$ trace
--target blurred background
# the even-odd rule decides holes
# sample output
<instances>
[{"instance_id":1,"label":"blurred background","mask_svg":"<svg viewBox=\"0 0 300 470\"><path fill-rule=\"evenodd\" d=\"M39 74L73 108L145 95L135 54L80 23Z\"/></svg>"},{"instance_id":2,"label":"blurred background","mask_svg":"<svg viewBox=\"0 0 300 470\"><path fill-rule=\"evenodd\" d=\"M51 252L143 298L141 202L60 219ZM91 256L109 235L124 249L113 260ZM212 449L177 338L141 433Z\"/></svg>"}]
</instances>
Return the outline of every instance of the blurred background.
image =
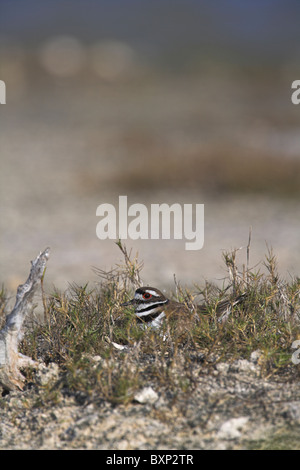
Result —
<instances>
[{"instance_id":1,"label":"blurred background","mask_svg":"<svg viewBox=\"0 0 300 470\"><path fill-rule=\"evenodd\" d=\"M70 0L34 1L0 0L0 79L6 82L6 104L0 107L0 282L11 290L26 279L31 260L48 245L52 251L46 278L47 289L51 290L53 284L65 290L71 282L84 283L98 281L92 266L107 270L123 260L121 254L112 240L100 241L96 236L96 207L103 203L117 204L119 195L128 195L128 204L141 203L149 206L153 203L205 204L205 243L201 251L185 251L184 240L128 240L124 243L145 262L142 276L145 283L163 288L173 286L173 273L183 285L204 284L205 279L221 284L225 273L221 251L239 248L238 260L241 266L245 261L250 225L252 229L250 267L263 261L267 244L278 257L280 275L286 278L300 273L300 107L291 103L291 83L300 77L300 2L288 0L217 0L211 1L181 0Z\"/></svg>"}]
</instances>

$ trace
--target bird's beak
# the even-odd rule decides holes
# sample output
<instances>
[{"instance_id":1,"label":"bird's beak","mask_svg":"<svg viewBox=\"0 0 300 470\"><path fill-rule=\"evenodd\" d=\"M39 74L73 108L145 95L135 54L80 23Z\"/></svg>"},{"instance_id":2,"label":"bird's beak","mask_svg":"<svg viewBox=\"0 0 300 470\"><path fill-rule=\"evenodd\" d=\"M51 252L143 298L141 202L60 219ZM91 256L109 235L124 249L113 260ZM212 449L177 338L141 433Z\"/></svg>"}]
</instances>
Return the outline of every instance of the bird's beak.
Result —
<instances>
[{"instance_id":1,"label":"bird's beak","mask_svg":"<svg viewBox=\"0 0 300 470\"><path fill-rule=\"evenodd\" d=\"M132 299L132 300L122 303L121 306L126 306L133 305L134 304L134 300L136 299Z\"/></svg>"}]
</instances>

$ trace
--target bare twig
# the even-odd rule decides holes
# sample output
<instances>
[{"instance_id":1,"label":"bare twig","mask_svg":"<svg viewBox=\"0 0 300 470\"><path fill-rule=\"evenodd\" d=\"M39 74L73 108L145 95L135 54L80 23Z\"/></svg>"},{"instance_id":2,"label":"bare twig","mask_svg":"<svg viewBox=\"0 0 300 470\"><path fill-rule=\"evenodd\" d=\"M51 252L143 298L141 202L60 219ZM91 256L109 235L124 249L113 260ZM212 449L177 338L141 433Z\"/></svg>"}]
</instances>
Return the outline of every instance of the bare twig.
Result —
<instances>
[{"instance_id":1,"label":"bare twig","mask_svg":"<svg viewBox=\"0 0 300 470\"><path fill-rule=\"evenodd\" d=\"M24 378L19 369L26 366L36 364L32 359L19 353L18 346L23 336L23 331L22 327L26 316L32 305L32 301L39 282L42 278L49 255L50 250L48 247L44 252L39 254L36 259L32 261L32 265L29 276L26 282L18 287L15 306L11 312L6 318L6 322L4 327L0 332L0 384L5 390L23 389Z\"/></svg>"},{"instance_id":2,"label":"bare twig","mask_svg":"<svg viewBox=\"0 0 300 470\"><path fill-rule=\"evenodd\" d=\"M250 253L251 236L252 234L252 226L250 226L249 229L249 235L247 249L247 264L246 268L247 276L247 282L248 280L249 267Z\"/></svg>"},{"instance_id":3,"label":"bare twig","mask_svg":"<svg viewBox=\"0 0 300 470\"><path fill-rule=\"evenodd\" d=\"M50 325L50 321L49 316L47 302L44 287L44 279L46 271L46 267L45 266L41 279L41 285L42 299L44 311L44 320L47 321L48 325Z\"/></svg>"},{"instance_id":4,"label":"bare twig","mask_svg":"<svg viewBox=\"0 0 300 470\"><path fill-rule=\"evenodd\" d=\"M143 267L143 263L138 261L138 252L136 255L132 260L131 253L131 249L129 253L128 252L126 246L125 246L120 239L116 244L118 246L122 253L124 257L126 273L130 281L135 288L139 287L142 285L142 281L140 276L140 272Z\"/></svg>"}]
</instances>

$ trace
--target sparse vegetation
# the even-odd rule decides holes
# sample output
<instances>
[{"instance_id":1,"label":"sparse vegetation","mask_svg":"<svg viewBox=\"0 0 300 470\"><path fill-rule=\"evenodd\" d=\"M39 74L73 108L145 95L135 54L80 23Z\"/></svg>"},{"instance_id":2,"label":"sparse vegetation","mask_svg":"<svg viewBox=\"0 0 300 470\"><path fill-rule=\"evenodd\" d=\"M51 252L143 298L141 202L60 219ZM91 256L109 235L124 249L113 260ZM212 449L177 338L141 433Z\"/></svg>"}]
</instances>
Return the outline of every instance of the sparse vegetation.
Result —
<instances>
[{"instance_id":1,"label":"sparse vegetation","mask_svg":"<svg viewBox=\"0 0 300 470\"><path fill-rule=\"evenodd\" d=\"M144 415L175 433L175 444L165 435L164 440L155 441L157 446L168 445L181 447L180 438L176 434L176 423L180 421L186 447L190 441L193 448L214 448L223 435L223 442L234 442L230 434L240 433L220 424L228 422L248 422L246 434L241 435L238 446L251 449L294 448L298 438L298 395L299 367L291 362L291 344L300 337L300 281L298 277L287 282L280 278L272 249L268 251L264 262L254 270L248 267L248 257L245 265L238 267L238 250L222 255L229 274L221 288L208 282L203 286L194 285L192 289L184 289L175 279L175 289L168 296L185 303L192 312L192 322L182 326L167 324L162 333L141 329L135 320L135 313L128 307L121 307L121 303L131 298L137 286L141 284L140 272L143 265L119 242L119 246L124 256L124 263L109 272L96 269L100 281L97 287L72 285L67 292L54 291L50 296L43 293L43 305L46 310L44 322L31 322L21 343L22 353L50 366L35 371L31 369L24 370L28 387L10 400L4 394L0 403L0 412L5 413L11 408L17 421L31 428L31 414L46 416L57 421L61 409L67 410L71 399L83 410L86 421L95 420L97 431L93 435L93 447L104 438L98 416L89 414L89 407L102 410L108 416L117 408L120 422L134 416ZM242 304L235 306L225 322L220 322L216 313L216 305L231 294L237 295L246 294ZM146 386L152 388L163 400L156 405L138 409L135 396ZM74 411L77 421L59 437L62 447L70 442L87 444L85 438L77 440L76 422L81 423L80 410ZM3 287L0 296L0 309L3 318L7 296ZM195 305L206 302L207 314L196 314ZM40 376L46 370L45 378ZM202 436L198 441L197 432Z\"/></svg>"},{"instance_id":2,"label":"sparse vegetation","mask_svg":"<svg viewBox=\"0 0 300 470\"><path fill-rule=\"evenodd\" d=\"M228 283L221 289L207 282L204 288L195 285L193 290L182 289L177 282L173 297L186 303L191 310L196 303L206 302L209 312L200 316L195 314L193 325L183 334L177 335L178 325L167 325L163 335L150 330L142 331L136 323L134 313L130 308L119 307L121 303L131 297L136 287L141 283L140 272L142 265L135 256L134 260L119 241L119 246L124 255L124 264L109 272L97 271L99 275L99 285L93 289L88 286L71 286L68 292L55 292L46 299L48 321L29 330L24 339L22 347L25 354L35 359L41 359L46 363L54 362L59 364L61 373L57 383L51 385L51 390L57 388L64 393L81 393L81 397L125 404L133 400L134 394L144 383L164 389L176 396L180 393L191 393L198 375L219 362L232 362L238 359L249 359L253 351L260 350L259 363L262 377L277 376L289 381L300 372L291 363L291 344L300 334L300 279L293 279L289 282L284 282L277 273L276 259L271 250L267 253L265 263L256 271L237 266L236 252L224 253L224 260L228 270ZM225 323L219 323L216 314L216 304L227 296L231 290L237 295L246 292L246 298L242 304L235 307ZM114 344L126 347L120 350Z\"/></svg>"}]
</instances>

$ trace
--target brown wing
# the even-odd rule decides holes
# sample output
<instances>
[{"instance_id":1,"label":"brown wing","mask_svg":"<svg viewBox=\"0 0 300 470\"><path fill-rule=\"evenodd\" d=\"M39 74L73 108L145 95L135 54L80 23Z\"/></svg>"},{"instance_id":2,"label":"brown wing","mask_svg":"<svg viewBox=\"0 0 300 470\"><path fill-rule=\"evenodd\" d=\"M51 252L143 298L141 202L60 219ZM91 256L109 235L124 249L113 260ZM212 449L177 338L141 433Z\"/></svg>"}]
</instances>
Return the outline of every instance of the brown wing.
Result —
<instances>
[{"instance_id":1,"label":"brown wing","mask_svg":"<svg viewBox=\"0 0 300 470\"><path fill-rule=\"evenodd\" d=\"M245 299L247 295L248 294L244 293L239 296L230 299L226 299L222 301L219 302L216 307L216 312L218 319L219 322L223 322L226 321L231 312L233 307L237 305L242 303ZM207 305L203 304L197 306L197 312L200 314L207 314L209 313Z\"/></svg>"}]
</instances>

